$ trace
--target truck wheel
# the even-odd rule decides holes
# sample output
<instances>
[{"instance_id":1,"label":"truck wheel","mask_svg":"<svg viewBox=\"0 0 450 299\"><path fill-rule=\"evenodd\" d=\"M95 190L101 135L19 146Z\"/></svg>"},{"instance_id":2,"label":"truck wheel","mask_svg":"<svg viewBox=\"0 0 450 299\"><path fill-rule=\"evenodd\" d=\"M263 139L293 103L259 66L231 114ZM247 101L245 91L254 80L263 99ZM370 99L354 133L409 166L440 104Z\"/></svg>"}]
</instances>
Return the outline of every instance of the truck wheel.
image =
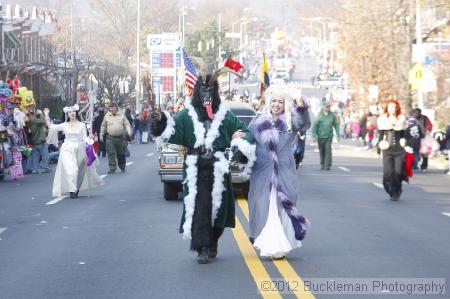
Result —
<instances>
[{"instance_id":1,"label":"truck wheel","mask_svg":"<svg viewBox=\"0 0 450 299\"><path fill-rule=\"evenodd\" d=\"M241 189L246 200L247 199L248 201L249 187L249 182L246 182L241 184Z\"/></svg>"},{"instance_id":2,"label":"truck wheel","mask_svg":"<svg viewBox=\"0 0 450 299\"><path fill-rule=\"evenodd\" d=\"M233 190L235 190L235 194L236 193L244 197L244 199L248 200L249 186L249 182L244 182L246 183L233 184Z\"/></svg>"},{"instance_id":3,"label":"truck wheel","mask_svg":"<svg viewBox=\"0 0 450 299\"><path fill-rule=\"evenodd\" d=\"M167 200L177 200L178 198L178 189L175 183L164 183L164 198Z\"/></svg>"}]
</instances>

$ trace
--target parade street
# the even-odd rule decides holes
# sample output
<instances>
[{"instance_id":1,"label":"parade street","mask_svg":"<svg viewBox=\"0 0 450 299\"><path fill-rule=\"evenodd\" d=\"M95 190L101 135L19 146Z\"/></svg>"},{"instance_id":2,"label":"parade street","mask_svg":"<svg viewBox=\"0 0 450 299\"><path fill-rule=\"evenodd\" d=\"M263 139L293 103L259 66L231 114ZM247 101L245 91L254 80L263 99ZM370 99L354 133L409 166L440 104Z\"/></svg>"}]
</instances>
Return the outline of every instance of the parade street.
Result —
<instances>
[{"instance_id":1,"label":"parade street","mask_svg":"<svg viewBox=\"0 0 450 299\"><path fill-rule=\"evenodd\" d=\"M439 278L450 279L450 180L441 170L431 168L428 173L415 175L404 189L404 195L399 202L391 202L381 187L381 162L374 153L356 149L351 145L342 145L334 151L334 164L330 171L320 170L315 147L308 147L305 160L296 178L301 191L298 209L312 221L312 228L302 247L291 252L286 260L271 260L258 257L247 238L248 226L248 213L246 200L239 196L236 212L236 229L226 231L220 241L218 258L208 265L197 265L194 253L188 253L189 242L182 240L178 230L182 207L182 201L165 201L162 196L162 186L158 174L158 156L154 144L131 145L126 173L107 174L107 160L103 157L97 171L105 177L106 186L82 193L77 199L51 197L53 173L27 176L23 180L2 182L0 205L0 298L228 298L293 297L291 292L265 291L264 282L284 279L301 283L311 278ZM295 295L302 298L343 298L330 295L313 295L297 287ZM386 294L379 298L395 298ZM450 293L448 284L444 292ZM378 298L370 294L367 298Z\"/></svg>"}]
</instances>

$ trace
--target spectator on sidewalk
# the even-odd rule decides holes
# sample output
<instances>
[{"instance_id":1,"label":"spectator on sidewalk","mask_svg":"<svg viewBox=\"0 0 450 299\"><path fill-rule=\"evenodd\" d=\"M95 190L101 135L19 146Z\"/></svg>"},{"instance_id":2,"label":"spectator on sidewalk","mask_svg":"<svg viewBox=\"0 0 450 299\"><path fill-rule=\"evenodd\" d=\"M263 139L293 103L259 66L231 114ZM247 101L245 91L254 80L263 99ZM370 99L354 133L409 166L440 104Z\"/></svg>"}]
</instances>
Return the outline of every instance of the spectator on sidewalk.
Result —
<instances>
[{"instance_id":1,"label":"spectator on sidewalk","mask_svg":"<svg viewBox=\"0 0 450 299\"><path fill-rule=\"evenodd\" d=\"M330 111L331 104L327 102L324 102L321 110L318 114L314 122L312 129L312 134L314 139L317 140L319 149L321 169L324 170L330 170L332 162L332 148L331 148L333 137L333 128L334 128L338 141L339 139L339 126L338 121L334 113Z\"/></svg>"},{"instance_id":2,"label":"spectator on sidewalk","mask_svg":"<svg viewBox=\"0 0 450 299\"><path fill-rule=\"evenodd\" d=\"M32 169L32 173L35 174L39 172L39 163L42 158L42 172L47 173L51 171L48 164L49 155L48 150L48 146L46 142L47 135L46 132L47 128L46 123L43 112L41 110L37 110L36 113L31 113L29 125L31 134L32 154L32 160L33 164Z\"/></svg>"},{"instance_id":3,"label":"spectator on sidewalk","mask_svg":"<svg viewBox=\"0 0 450 299\"><path fill-rule=\"evenodd\" d=\"M142 142L142 120L141 122L142 115L143 114L139 113L134 120L134 124L135 140L136 144L141 144Z\"/></svg>"},{"instance_id":4,"label":"spectator on sidewalk","mask_svg":"<svg viewBox=\"0 0 450 299\"><path fill-rule=\"evenodd\" d=\"M448 160L448 169L449 167L447 174L450 175L450 125L448 125L446 132L446 145Z\"/></svg>"},{"instance_id":5,"label":"spectator on sidewalk","mask_svg":"<svg viewBox=\"0 0 450 299\"><path fill-rule=\"evenodd\" d=\"M59 148L56 146L52 144L50 144L48 145L49 159L49 164L52 163L56 164L58 163L59 155Z\"/></svg>"},{"instance_id":6,"label":"spectator on sidewalk","mask_svg":"<svg viewBox=\"0 0 450 299\"><path fill-rule=\"evenodd\" d=\"M431 134L433 126L430 120L427 116L422 114L422 110L419 108L417 108L413 110L413 112L412 116L417 119L424 133L425 137L430 134ZM422 162L420 167L422 172L426 172L428 167L428 155L424 154L422 154Z\"/></svg>"}]
</instances>

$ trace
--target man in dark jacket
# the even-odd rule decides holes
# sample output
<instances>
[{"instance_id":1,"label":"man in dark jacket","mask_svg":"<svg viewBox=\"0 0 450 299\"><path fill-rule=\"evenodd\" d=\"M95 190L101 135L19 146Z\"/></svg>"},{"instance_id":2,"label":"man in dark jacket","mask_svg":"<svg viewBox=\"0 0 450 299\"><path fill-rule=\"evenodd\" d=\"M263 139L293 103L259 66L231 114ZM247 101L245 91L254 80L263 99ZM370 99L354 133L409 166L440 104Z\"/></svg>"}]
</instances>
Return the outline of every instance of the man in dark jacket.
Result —
<instances>
[{"instance_id":1,"label":"man in dark jacket","mask_svg":"<svg viewBox=\"0 0 450 299\"><path fill-rule=\"evenodd\" d=\"M424 135L430 134L433 126L430 120L427 116L422 114L421 108L417 108L413 110L413 117L416 118L424 133ZM422 155L422 160L421 167L420 167L422 172L426 172L428 167L428 156L426 155Z\"/></svg>"},{"instance_id":2,"label":"man in dark jacket","mask_svg":"<svg viewBox=\"0 0 450 299\"><path fill-rule=\"evenodd\" d=\"M414 155L413 170L418 170L418 164L420 160L420 153L421 139L424 138L424 135L422 127L420 126L418 122L414 117L410 117L408 120L408 126L405 131L405 138L408 146L409 146L413 149Z\"/></svg>"},{"instance_id":3,"label":"man in dark jacket","mask_svg":"<svg viewBox=\"0 0 450 299\"><path fill-rule=\"evenodd\" d=\"M106 157L106 139L104 135L103 138L101 138L100 139L100 135L101 125L103 121L105 115L104 111L101 107L98 112L98 114L95 118L93 122L93 130L95 133L99 141L98 154L99 156ZM103 143L99 140L103 139Z\"/></svg>"},{"instance_id":4,"label":"man in dark jacket","mask_svg":"<svg viewBox=\"0 0 450 299\"><path fill-rule=\"evenodd\" d=\"M42 166L43 172L47 173L51 171L48 165L49 154L48 151L48 146L46 142L46 122L44 118L41 110L37 110L35 114L31 114L30 119L29 126L31 133L32 153L33 157L32 159L33 163L32 172L34 174L38 173L40 159L42 159Z\"/></svg>"},{"instance_id":5,"label":"man in dark jacket","mask_svg":"<svg viewBox=\"0 0 450 299\"><path fill-rule=\"evenodd\" d=\"M448 125L446 132L446 147L447 151L449 168L447 174L450 175L450 125Z\"/></svg>"}]
</instances>

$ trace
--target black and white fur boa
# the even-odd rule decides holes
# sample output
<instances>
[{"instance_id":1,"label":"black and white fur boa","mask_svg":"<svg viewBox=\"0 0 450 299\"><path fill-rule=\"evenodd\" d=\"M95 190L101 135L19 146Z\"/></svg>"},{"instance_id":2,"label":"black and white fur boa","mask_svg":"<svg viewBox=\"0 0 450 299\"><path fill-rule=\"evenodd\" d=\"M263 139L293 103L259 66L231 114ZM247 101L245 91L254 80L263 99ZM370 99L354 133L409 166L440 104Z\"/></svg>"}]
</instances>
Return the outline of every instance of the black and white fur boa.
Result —
<instances>
[{"instance_id":1,"label":"black and white fur boa","mask_svg":"<svg viewBox=\"0 0 450 299\"><path fill-rule=\"evenodd\" d=\"M406 124L406 117L402 114L400 114L397 118L397 122L393 123L389 120L388 115L384 113L385 114L380 115L378 119L377 120L377 124L378 130L393 130L398 131L405 130L407 125Z\"/></svg>"}]
</instances>

